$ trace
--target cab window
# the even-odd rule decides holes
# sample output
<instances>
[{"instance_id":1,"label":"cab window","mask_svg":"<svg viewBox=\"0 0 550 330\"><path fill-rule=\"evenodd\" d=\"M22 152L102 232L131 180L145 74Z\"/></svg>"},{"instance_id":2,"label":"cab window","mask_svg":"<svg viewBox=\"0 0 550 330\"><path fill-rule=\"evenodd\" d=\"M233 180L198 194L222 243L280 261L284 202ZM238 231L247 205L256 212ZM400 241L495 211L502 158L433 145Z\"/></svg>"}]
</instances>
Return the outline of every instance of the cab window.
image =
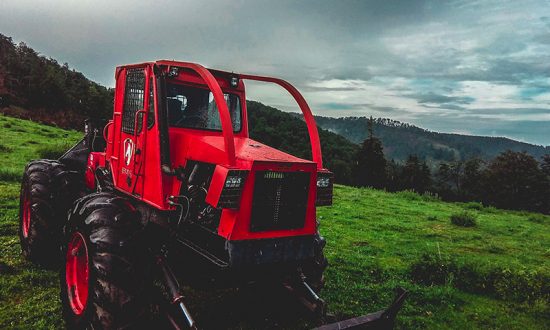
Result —
<instances>
[{"instance_id":1,"label":"cab window","mask_svg":"<svg viewBox=\"0 0 550 330\"><path fill-rule=\"evenodd\" d=\"M177 127L221 131L222 127L218 109L211 90L196 87L167 83L167 95L168 119L170 127ZM241 129L241 106L239 96L229 93L224 93L224 98L229 110L230 115L234 132L239 132Z\"/></svg>"}]
</instances>

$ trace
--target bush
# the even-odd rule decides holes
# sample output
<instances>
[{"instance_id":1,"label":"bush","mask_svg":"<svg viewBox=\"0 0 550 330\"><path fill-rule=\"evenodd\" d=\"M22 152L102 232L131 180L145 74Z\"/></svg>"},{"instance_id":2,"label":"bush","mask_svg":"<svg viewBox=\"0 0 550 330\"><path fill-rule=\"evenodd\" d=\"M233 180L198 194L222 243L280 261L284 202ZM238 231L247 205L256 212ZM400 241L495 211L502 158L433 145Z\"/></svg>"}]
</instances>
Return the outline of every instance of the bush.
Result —
<instances>
[{"instance_id":1,"label":"bush","mask_svg":"<svg viewBox=\"0 0 550 330\"><path fill-rule=\"evenodd\" d=\"M54 145L49 145L41 147L37 150L38 156L39 158L46 159L57 159L62 156L65 152L71 148L71 145L65 144L56 144Z\"/></svg>"},{"instance_id":2,"label":"bush","mask_svg":"<svg viewBox=\"0 0 550 330\"><path fill-rule=\"evenodd\" d=\"M432 254L426 254L421 255L420 259L415 262L411 265L410 272L411 277L414 282L426 285L442 285L447 283L450 279L449 274L452 272L449 266L453 263L448 259L444 259Z\"/></svg>"},{"instance_id":3,"label":"bush","mask_svg":"<svg viewBox=\"0 0 550 330\"><path fill-rule=\"evenodd\" d=\"M412 190L403 190L395 193L398 196L404 199L412 201L423 201L427 202L438 201L441 199L438 195L427 192L420 194Z\"/></svg>"},{"instance_id":4,"label":"bush","mask_svg":"<svg viewBox=\"0 0 550 330\"><path fill-rule=\"evenodd\" d=\"M459 226L466 227L473 227L477 225L477 220L475 216L474 215L467 212L463 212L463 213L451 215L450 219L452 224Z\"/></svg>"},{"instance_id":5,"label":"bush","mask_svg":"<svg viewBox=\"0 0 550 330\"><path fill-rule=\"evenodd\" d=\"M475 263L459 261L453 258L431 254L424 254L410 266L409 274L413 282L425 285L450 285L464 291L479 294L488 294L501 299L532 303L538 300L546 301L550 299L550 277L538 271L524 268L511 270L497 266L491 268Z\"/></svg>"},{"instance_id":6,"label":"bush","mask_svg":"<svg viewBox=\"0 0 550 330\"><path fill-rule=\"evenodd\" d=\"M482 203L478 202L467 202L469 203L465 203L464 206L466 209L475 210L483 210L484 207Z\"/></svg>"}]
</instances>

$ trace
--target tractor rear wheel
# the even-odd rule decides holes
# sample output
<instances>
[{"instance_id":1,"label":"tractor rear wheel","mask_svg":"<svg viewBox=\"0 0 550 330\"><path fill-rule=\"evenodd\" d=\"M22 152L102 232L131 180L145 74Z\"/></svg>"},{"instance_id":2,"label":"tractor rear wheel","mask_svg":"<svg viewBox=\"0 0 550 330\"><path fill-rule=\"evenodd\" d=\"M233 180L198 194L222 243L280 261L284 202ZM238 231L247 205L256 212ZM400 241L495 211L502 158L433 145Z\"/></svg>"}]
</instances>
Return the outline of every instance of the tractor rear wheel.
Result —
<instances>
[{"instance_id":1,"label":"tractor rear wheel","mask_svg":"<svg viewBox=\"0 0 550 330\"><path fill-rule=\"evenodd\" d=\"M69 220L65 228L65 243L62 248L66 261L60 272L61 298L64 319L68 329L130 329L143 327L149 319L149 305L147 301L150 266L145 243L141 237L142 229L139 212L124 198L109 192L101 192L85 196L77 201L69 216Z\"/></svg>"},{"instance_id":2,"label":"tractor rear wheel","mask_svg":"<svg viewBox=\"0 0 550 330\"><path fill-rule=\"evenodd\" d=\"M56 264L60 259L59 247L61 240L62 227L67 218L67 212L75 199L79 197L83 190L83 184L78 173L68 170L66 166L55 160L33 160L26 166L23 177L20 195L20 209L19 216L20 220L19 233L22 251L25 258L37 264L49 266Z\"/></svg>"}]
</instances>

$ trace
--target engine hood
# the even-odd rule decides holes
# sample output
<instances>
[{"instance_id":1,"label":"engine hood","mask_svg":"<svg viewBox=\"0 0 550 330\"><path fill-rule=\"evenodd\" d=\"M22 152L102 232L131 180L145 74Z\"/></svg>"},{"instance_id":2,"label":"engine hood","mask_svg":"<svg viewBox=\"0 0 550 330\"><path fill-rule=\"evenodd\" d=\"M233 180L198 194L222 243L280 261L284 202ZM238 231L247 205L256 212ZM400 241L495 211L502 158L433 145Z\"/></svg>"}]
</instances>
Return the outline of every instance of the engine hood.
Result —
<instances>
[{"instance_id":1,"label":"engine hood","mask_svg":"<svg viewBox=\"0 0 550 330\"><path fill-rule=\"evenodd\" d=\"M226 158L224 147L224 140L222 136L216 135L206 135L201 132L195 133L189 130L184 131L176 130L170 130L170 144L171 154L176 156L174 160L190 159L212 163L223 164ZM251 168L254 162L292 163L309 164L315 164L312 161L303 159L281 151L249 138L236 136L234 139L235 144L236 166L240 168L247 169ZM223 160L220 162L212 161L215 159Z\"/></svg>"}]
</instances>

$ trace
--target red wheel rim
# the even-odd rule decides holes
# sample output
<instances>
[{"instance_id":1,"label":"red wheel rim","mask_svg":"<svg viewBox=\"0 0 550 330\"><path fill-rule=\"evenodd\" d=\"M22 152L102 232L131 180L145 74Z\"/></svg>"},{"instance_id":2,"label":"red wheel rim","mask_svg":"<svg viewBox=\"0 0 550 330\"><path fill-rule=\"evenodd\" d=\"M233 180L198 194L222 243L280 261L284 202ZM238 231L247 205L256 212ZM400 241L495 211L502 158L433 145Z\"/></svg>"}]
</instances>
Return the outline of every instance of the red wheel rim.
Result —
<instances>
[{"instance_id":1,"label":"red wheel rim","mask_svg":"<svg viewBox=\"0 0 550 330\"><path fill-rule=\"evenodd\" d=\"M88 298L88 284L89 276L88 253L86 243L86 241L80 232L74 232L69 243L66 258L66 281L69 303L73 311L77 315L83 314Z\"/></svg>"},{"instance_id":2,"label":"red wheel rim","mask_svg":"<svg viewBox=\"0 0 550 330\"><path fill-rule=\"evenodd\" d=\"M22 231L23 237L27 238L29 232L31 220L31 203L29 194L28 189L25 189L23 201L23 205L22 224Z\"/></svg>"}]
</instances>

